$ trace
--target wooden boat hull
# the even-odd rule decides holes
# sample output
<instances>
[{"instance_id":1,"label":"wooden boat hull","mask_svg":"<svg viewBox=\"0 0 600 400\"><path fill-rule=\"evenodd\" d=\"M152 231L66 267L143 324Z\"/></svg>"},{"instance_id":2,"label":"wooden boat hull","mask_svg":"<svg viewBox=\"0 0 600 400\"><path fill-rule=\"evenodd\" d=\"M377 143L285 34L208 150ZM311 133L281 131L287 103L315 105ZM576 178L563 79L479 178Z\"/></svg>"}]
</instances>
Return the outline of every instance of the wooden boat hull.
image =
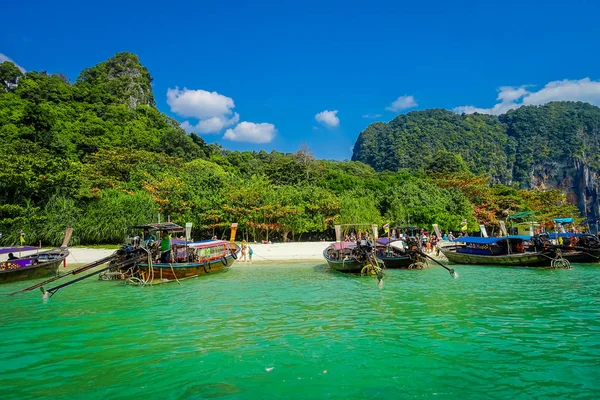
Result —
<instances>
[{"instance_id":1,"label":"wooden boat hull","mask_svg":"<svg viewBox=\"0 0 600 400\"><path fill-rule=\"evenodd\" d=\"M592 250L588 251L582 251L562 252L562 257L566 259L571 263L598 263L600 258L600 253L596 250Z\"/></svg>"},{"instance_id":2,"label":"wooden boat hull","mask_svg":"<svg viewBox=\"0 0 600 400\"><path fill-rule=\"evenodd\" d=\"M451 263L460 264L506 266L529 267L542 267L551 265L552 257L538 253L520 253L508 255L485 255L462 253L457 253L454 247L450 248L447 247L439 249Z\"/></svg>"},{"instance_id":3,"label":"wooden boat hull","mask_svg":"<svg viewBox=\"0 0 600 400\"><path fill-rule=\"evenodd\" d=\"M59 267L70 253L66 250L54 253L42 253L38 255L18 259L9 261L0 262L0 283L6 283L18 281L48 277L56 274ZM38 257L43 256L52 256L52 259L42 260Z\"/></svg>"},{"instance_id":4,"label":"wooden boat hull","mask_svg":"<svg viewBox=\"0 0 600 400\"><path fill-rule=\"evenodd\" d=\"M348 273L361 273L363 267L365 263L358 260L352 257L350 257L340 260L334 260L327 256L327 249L324 249L323 255L327 263L330 268L339 272Z\"/></svg>"},{"instance_id":5,"label":"wooden boat hull","mask_svg":"<svg viewBox=\"0 0 600 400\"><path fill-rule=\"evenodd\" d=\"M386 268L391 269L408 269L410 265L415 262L409 256L397 257L393 257L379 256L378 259L383 262Z\"/></svg>"},{"instance_id":6,"label":"wooden boat hull","mask_svg":"<svg viewBox=\"0 0 600 400\"><path fill-rule=\"evenodd\" d=\"M153 283L157 283L175 281L220 272L233 265L235 259L230 255L215 259L199 262L179 263L170 264L166 263L152 263L152 271L148 271L148 263L137 264L143 280L153 279Z\"/></svg>"},{"instance_id":7,"label":"wooden boat hull","mask_svg":"<svg viewBox=\"0 0 600 400\"><path fill-rule=\"evenodd\" d=\"M333 260L326 259L327 263L330 268L339 272L348 273L361 273L363 266L364 268L364 263L360 262L356 260L341 261Z\"/></svg>"}]
</instances>

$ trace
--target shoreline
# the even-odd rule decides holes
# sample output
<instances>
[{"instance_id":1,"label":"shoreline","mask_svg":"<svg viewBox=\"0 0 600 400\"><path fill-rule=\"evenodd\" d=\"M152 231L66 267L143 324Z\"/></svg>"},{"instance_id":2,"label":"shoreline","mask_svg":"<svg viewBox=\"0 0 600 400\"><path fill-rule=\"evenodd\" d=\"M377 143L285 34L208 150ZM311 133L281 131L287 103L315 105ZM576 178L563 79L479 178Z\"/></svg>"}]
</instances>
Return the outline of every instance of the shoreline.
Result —
<instances>
[{"instance_id":1,"label":"shoreline","mask_svg":"<svg viewBox=\"0 0 600 400\"><path fill-rule=\"evenodd\" d=\"M333 242L326 241L324 242L295 242L264 244L262 243L251 243L247 244L253 249L253 257L252 262L245 262L239 257L235 265L245 265L282 262L313 261L325 262L323 255L323 250ZM88 247L73 247L69 249L70 253L66 260L67 264L86 264L108 256L114 253L117 249L90 248ZM445 261L445 257L440 253L439 257L433 253L427 254L439 261Z\"/></svg>"},{"instance_id":2,"label":"shoreline","mask_svg":"<svg viewBox=\"0 0 600 400\"><path fill-rule=\"evenodd\" d=\"M252 263L278 262L285 261L324 261L323 256L323 251L331 242L290 242L286 243L275 243L271 244L253 243L248 244L253 250L253 258ZM67 264L86 264L108 256L115 252L115 249L91 248L87 247L73 247L69 248L70 255L67 258ZM235 264L250 264L250 262L246 263L240 257Z\"/></svg>"}]
</instances>

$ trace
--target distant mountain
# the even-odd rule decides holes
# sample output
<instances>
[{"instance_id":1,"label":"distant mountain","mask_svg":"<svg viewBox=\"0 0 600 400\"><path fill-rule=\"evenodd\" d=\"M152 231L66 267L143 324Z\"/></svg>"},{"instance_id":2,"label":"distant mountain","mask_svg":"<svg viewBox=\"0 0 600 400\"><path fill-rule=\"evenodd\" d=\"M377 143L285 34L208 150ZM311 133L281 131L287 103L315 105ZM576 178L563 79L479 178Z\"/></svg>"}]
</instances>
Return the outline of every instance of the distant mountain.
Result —
<instances>
[{"instance_id":1,"label":"distant mountain","mask_svg":"<svg viewBox=\"0 0 600 400\"><path fill-rule=\"evenodd\" d=\"M205 156L207 144L197 135L187 135L178 122L159 111L156 107L151 85L152 79L149 72L140 62L136 54L119 53L107 60L83 71L72 85L64 75L30 71L23 74L10 62L0 63L0 135L6 142L24 144L30 142L30 147L40 147L56 155L71 159L82 159L100 150L114 148L130 148L155 152L192 159Z\"/></svg>"},{"instance_id":2,"label":"distant mountain","mask_svg":"<svg viewBox=\"0 0 600 400\"><path fill-rule=\"evenodd\" d=\"M600 178L600 108L583 102L554 102L539 106L525 106L498 116L475 114L459 115L447 110L435 109L414 112L398 116L388 123L374 123L361 132L355 144L352 159L371 165L377 171L389 170L394 171L403 168L426 170L439 152L446 151L461 155L471 172L487 174L496 182L527 188L559 188L565 190L573 201L589 216L596 217L600 216L598 200L598 182Z\"/></svg>"}]
</instances>

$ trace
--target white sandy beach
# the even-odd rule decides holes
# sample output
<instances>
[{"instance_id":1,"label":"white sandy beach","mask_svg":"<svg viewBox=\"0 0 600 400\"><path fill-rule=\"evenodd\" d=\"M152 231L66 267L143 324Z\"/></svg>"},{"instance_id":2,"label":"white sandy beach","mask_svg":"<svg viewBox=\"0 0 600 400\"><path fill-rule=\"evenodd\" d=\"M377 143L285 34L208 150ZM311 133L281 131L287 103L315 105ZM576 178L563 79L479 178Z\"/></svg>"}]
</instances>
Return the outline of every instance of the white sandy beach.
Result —
<instances>
[{"instance_id":1,"label":"white sandy beach","mask_svg":"<svg viewBox=\"0 0 600 400\"><path fill-rule=\"evenodd\" d=\"M253 250L253 262L284 261L296 261L323 260L323 251L331 242L294 242L292 243L276 243L272 244L250 243L250 246ZM83 264L92 262L112 254L116 250L79 247L69 248L70 254L67 260L67 264Z\"/></svg>"}]
</instances>

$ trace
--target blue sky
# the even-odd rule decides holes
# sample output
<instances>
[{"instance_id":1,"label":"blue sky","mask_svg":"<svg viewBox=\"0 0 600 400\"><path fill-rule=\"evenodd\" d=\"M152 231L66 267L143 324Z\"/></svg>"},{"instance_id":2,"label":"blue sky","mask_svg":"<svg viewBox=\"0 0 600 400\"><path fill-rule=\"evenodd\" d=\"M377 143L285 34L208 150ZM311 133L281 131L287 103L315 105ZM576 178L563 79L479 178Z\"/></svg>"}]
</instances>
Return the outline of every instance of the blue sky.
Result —
<instances>
[{"instance_id":1,"label":"blue sky","mask_svg":"<svg viewBox=\"0 0 600 400\"><path fill-rule=\"evenodd\" d=\"M53 2L42 5L14 1L4 5L0 43L0 57L9 57L25 69L64 73L74 81L81 70L122 51L135 52L154 78L153 86L158 108L181 121L188 130L216 131L201 134L209 142L220 142L226 149L295 151L305 141L318 158L349 159L357 135L373 121L388 121L400 113L429 108L445 108L459 112L500 113L523 104L540 104L552 100L584 100L600 106L600 7L597 1L574 0L566 2L545 1L493 2L471 1L372 2L310 1L299 2L267 1L241 2L157 2L151 1Z\"/></svg>"}]
</instances>

